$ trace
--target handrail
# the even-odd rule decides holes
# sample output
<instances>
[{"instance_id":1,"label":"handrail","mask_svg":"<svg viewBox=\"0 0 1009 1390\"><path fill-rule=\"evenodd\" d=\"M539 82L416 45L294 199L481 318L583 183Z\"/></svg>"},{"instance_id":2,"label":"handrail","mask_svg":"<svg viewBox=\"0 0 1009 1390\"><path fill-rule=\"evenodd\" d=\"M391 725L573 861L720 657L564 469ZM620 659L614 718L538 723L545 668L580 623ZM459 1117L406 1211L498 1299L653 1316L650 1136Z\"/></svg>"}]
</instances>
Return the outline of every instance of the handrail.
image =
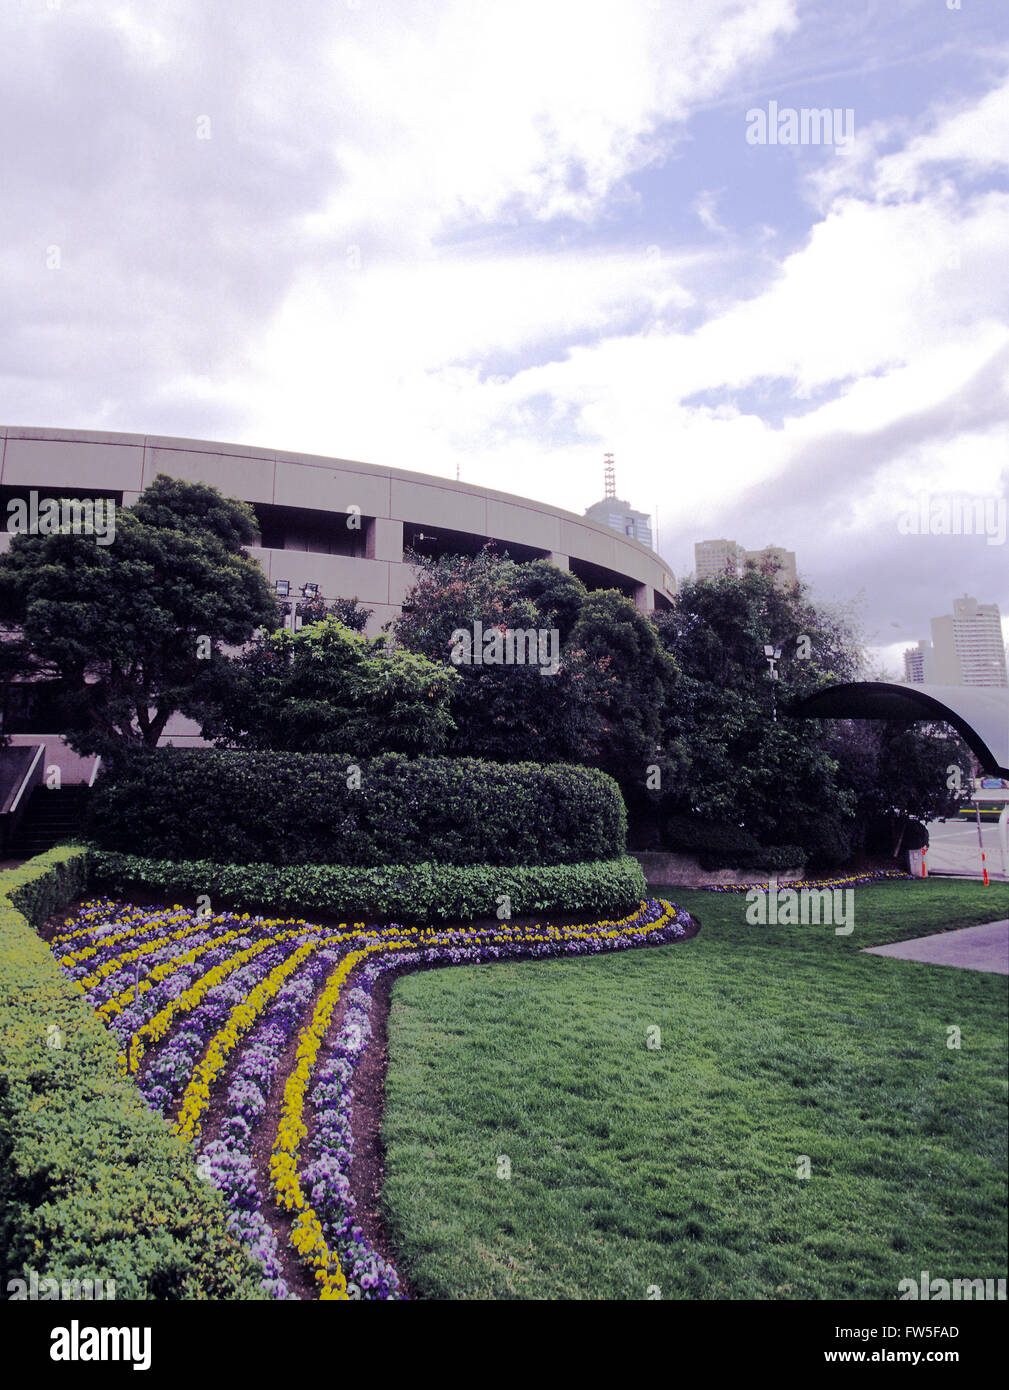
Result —
<instances>
[{"instance_id":1,"label":"handrail","mask_svg":"<svg viewBox=\"0 0 1009 1390\"><path fill-rule=\"evenodd\" d=\"M9 809L9 814L13 814L16 810L20 800L31 778L37 764L45 749L45 743L38 746L35 756L30 765L23 779L15 797Z\"/></svg>"}]
</instances>

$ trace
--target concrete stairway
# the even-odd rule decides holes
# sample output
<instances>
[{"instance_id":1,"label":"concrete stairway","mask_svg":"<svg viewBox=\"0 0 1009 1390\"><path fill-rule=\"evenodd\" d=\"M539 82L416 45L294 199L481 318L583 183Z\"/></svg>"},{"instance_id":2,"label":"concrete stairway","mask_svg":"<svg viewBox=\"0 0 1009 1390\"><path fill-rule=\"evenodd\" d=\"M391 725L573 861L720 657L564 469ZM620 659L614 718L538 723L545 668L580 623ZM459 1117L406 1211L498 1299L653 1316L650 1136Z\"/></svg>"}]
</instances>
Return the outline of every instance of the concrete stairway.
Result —
<instances>
[{"instance_id":1,"label":"concrete stairway","mask_svg":"<svg viewBox=\"0 0 1009 1390\"><path fill-rule=\"evenodd\" d=\"M11 857L26 858L41 853L57 844L78 838L82 834L89 790L87 784L75 784L56 790L38 786L32 793L13 838L9 851Z\"/></svg>"}]
</instances>

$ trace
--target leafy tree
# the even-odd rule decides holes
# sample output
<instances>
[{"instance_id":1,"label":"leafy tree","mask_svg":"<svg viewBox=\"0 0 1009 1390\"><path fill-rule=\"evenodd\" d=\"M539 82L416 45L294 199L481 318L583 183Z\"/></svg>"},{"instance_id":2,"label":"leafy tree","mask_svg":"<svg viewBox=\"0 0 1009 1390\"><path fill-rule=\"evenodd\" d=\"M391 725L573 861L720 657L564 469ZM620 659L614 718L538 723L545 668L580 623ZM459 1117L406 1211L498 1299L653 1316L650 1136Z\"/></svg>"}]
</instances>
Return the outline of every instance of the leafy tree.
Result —
<instances>
[{"instance_id":1,"label":"leafy tree","mask_svg":"<svg viewBox=\"0 0 1009 1390\"><path fill-rule=\"evenodd\" d=\"M410 554L416 577L399 616L391 626L396 639L402 646L440 662L450 659L454 631L471 628L478 619L486 631L495 626L524 628L538 625L541 615L533 600L522 592L522 565L497 554L492 544L485 545L476 556L446 555L436 558Z\"/></svg>"},{"instance_id":2,"label":"leafy tree","mask_svg":"<svg viewBox=\"0 0 1009 1390\"><path fill-rule=\"evenodd\" d=\"M374 610L362 607L357 598L338 597L329 601L320 596L314 599L304 599L296 604L296 614L304 624L315 623L328 616L336 617L345 627L355 632L363 632Z\"/></svg>"},{"instance_id":3,"label":"leafy tree","mask_svg":"<svg viewBox=\"0 0 1009 1390\"><path fill-rule=\"evenodd\" d=\"M558 628L561 644L567 644L582 613L582 608L588 593L584 584L570 571L562 570L546 559L538 559L516 566L515 581L518 594L533 603L543 625Z\"/></svg>"},{"instance_id":4,"label":"leafy tree","mask_svg":"<svg viewBox=\"0 0 1009 1390\"><path fill-rule=\"evenodd\" d=\"M64 533L14 536L9 552L0 559L0 620L21 630L27 654L42 673L57 680L63 692L63 732L79 753L103 752L128 743L156 744L173 713L189 714L198 707L207 673L226 659L221 646L242 646L257 628L276 626L277 608L264 573L242 548L258 539L254 513L245 503L223 497L215 488L158 476L132 507L118 510L113 543L101 546L94 535Z\"/></svg>"},{"instance_id":5,"label":"leafy tree","mask_svg":"<svg viewBox=\"0 0 1009 1390\"><path fill-rule=\"evenodd\" d=\"M602 685L592 693L604 723L594 763L619 781L627 803L634 837L640 838L640 821L661 802L661 788L682 775L687 763L686 751L666 722L665 712L673 700L679 674L675 660L664 648L653 623L625 596L617 590L602 590L586 595L568 644L581 654L583 660L602 675Z\"/></svg>"},{"instance_id":6,"label":"leafy tree","mask_svg":"<svg viewBox=\"0 0 1009 1390\"><path fill-rule=\"evenodd\" d=\"M384 637L370 638L347 627L331 614L293 634L288 629L260 635L242 655L216 671L213 687L208 682L201 722L204 736L233 748L350 754L361 758L380 752L431 753L440 751L454 727L448 706L458 678L454 670L417 654L390 647Z\"/></svg>"},{"instance_id":7,"label":"leafy tree","mask_svg":"<svg viewBox=\"0 0 1009 1390\"><path fill-rule=\"evenodd\" d=\"M956 816L970 782L970 754L960 737L947 726L887 720L832 720L826 739L827 749L838 764L838 781L855 799L859 848L884 849L896 858L906 846L912 821L924 822Z\"/></svg>"},{"instance_id":8,"label":"leafy tree","mask_svg":"<svg viewBox=\"0 0 1009 1390\"><path fill-rule=\"evenodd\" d=\"M675 682L676 668L646 616L618 591L589 592L577 577L542 560L518 564L487 547L475 557L455 556L418 560L417 580L393 629L402 643L441 661L449 658L455 632L472 632L478 621L483 628L555 630L561 653L558 673L545 677L536 666L462 664L452 710L458 728L449 748L452 752L502 760L571 761L598 766L615 777L624 791L635 837L640 838L637 822L654 814L662 783L683 775L686 757L676 738L665 739L664 712Z\"/></svg>"},{"instance_id":9,"label":"leafy tree","mask_svg":"<svg viewBox=\"0 0 1009 1390\"><path fill-rule=\"evenodd\" d=\"M696 814L749 829L764 844L798 844L823 862L839 862L849 856L856 798L839 782L836 762L825 748L818 722L791 719L783 712L790 702L834 680L856 678L862 657L850 625L813 607L800 584L781 590L770 575L751 567L740 577L727 575L683 585L671 612L655 615L660 638L677 661L681 675L668 711L666 736L690 750L690 776L670 790L665 809L677 814ZM777 680L772 681L764 645L780 649Z\"/></svg>"},{"instance_id":10,"label":"leafy tree","mask_svg":"<svg viewBox=\"0 0 1009 1390\"><path fill-rule=\"evenodd\" d=\"M483 757L499 761L590 761L598 752L605 726L597 701L605 675L570 644L560 647L561 660L556 674L544 675L538 665L460 664L451 708L457 729L447 750L455 754ZM478 622L486 634L493 629L556 629L561 644L588 592L578 579L545 562L519 563L498 555L489 544L475 556L412 557L417 569L416 579L392 631L404 647L440 662L450 662L455 632L473 633Z\"/></svg>"}]
</instances>

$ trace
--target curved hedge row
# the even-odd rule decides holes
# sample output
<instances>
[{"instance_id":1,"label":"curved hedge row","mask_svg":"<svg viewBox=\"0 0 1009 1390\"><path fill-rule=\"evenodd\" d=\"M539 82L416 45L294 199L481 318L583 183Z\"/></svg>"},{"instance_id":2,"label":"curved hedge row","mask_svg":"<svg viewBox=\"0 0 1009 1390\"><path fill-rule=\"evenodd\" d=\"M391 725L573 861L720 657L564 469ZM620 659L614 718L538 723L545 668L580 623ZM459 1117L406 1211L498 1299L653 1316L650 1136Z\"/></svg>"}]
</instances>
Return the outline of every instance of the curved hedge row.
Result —
<instances>
[{"instance_id":1,"label":"curved hedge row","mask_svg":"<svg viewBox=\"0 0 1009 1390\"><path fill-rule=\"evenodd\" d=\"M568 765L496 764L476 759L416 758L391 753L353 763L345 757L319 754L261 753L169 748L128 750L107 767L91 798L88 833L98 846L155 858L210 859L218 863L367 865L420 863L514 865L577 863L621 855L626 847L626 813L618 785L601 771Z\"/></svg>"},{"instance_id":2,"label":"curved hedge row","mask_svg":"<svg viewBox=\"0 0 1009 1390\"><path fill-rule=\"evenodd\" d=\"M194 898L209 895L213 911L224 905L275 914L313 912L375 922L467 921L497 915L506 894L511 916L552 914L615 914L630 910L649 894L640 864L629 856L589 863L514 867L445 865L428 863L361 868L336 865L280 866L266 864L228 865L217 862L161 860L97 850L91 856L93 882L107 891L122 893L140 887Z\"/></svg>"},{"instance_id":3,"label":"curved hedge row","mask_svg":"<svg viewBox=\"0 0 1009 1390\"><path fill-rule=\"evenodd\" d=\"M116 1298L209 1299L263 1297L256 1267L226 1228L226 1212L217 1191L199 1178L190 1152L147 1107L135 1085L117 1074L115 1040L97 1018L78 987L63 975L46 944L33 929L85 888L88 852L74 847L54 850L0 876L0 1236L8 1278L25 1277L30 1269L42 1278L114 1281Z\"/></svg>"}]
</instances>

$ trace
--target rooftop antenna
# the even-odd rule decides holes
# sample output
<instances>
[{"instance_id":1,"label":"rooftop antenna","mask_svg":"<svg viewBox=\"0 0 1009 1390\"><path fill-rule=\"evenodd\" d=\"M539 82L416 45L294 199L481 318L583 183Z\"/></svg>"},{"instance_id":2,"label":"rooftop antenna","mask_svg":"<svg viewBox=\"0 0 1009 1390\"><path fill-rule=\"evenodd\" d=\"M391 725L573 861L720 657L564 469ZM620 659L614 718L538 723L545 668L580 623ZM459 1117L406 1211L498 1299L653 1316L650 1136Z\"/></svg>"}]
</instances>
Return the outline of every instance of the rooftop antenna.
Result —
<instances>
[{"instance_id":1,"label":"rooftop antenna","mask_svg":"<svg viewBox=\"0 0 1009 1390\"><path fill-rule=\"evenodd\" d=\"M609 452L604 454L604 496L607 500L616 498L615 485L615 474L614 457L613 453Z\"/></svg>"}]
</instances>

